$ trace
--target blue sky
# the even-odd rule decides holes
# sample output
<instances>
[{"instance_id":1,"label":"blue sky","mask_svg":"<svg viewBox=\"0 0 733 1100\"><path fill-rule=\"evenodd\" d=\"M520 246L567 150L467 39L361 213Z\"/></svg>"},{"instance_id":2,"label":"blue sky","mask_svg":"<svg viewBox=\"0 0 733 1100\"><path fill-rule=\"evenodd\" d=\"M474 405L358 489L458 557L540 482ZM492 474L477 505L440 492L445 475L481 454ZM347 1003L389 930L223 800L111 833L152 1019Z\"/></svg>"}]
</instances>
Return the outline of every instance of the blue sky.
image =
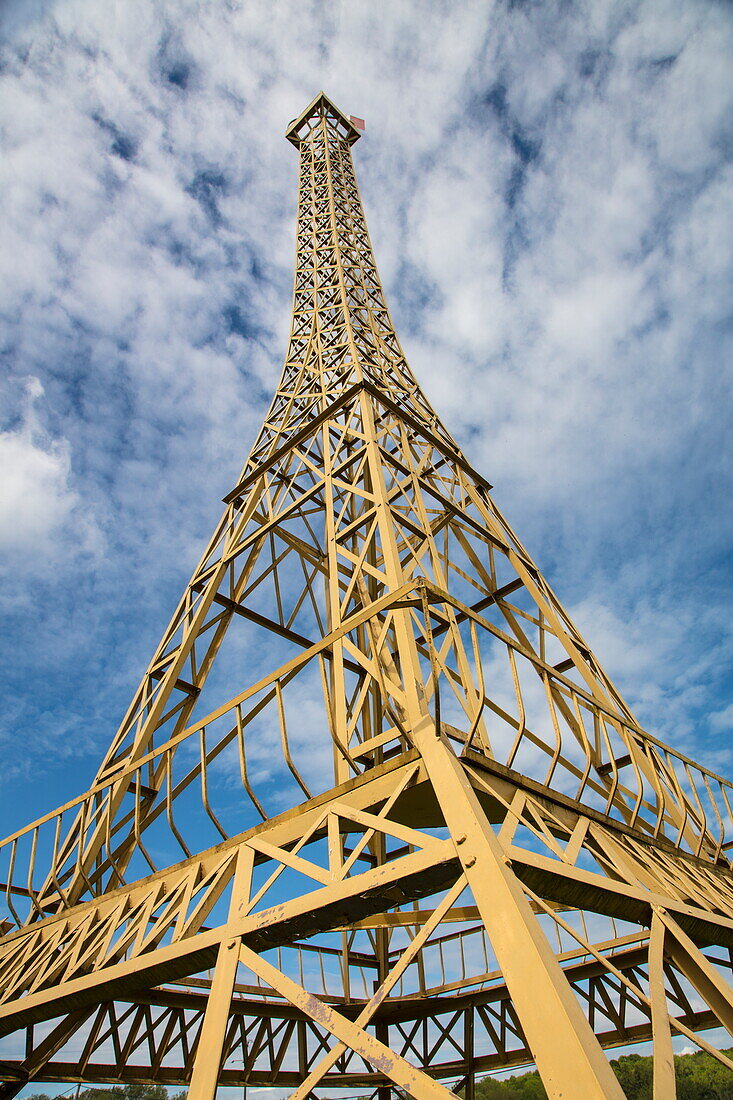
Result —
<instances>
[{"instance_id":1,"label":"blue sky","mask_svg":"<svg viewBox=\"0 0 733 1100\"><path fill-rule=\"evenodd\" d=\"M285 3L6 0L0 11L0 114L3 229L0 247L0 545L3 707L0 719L0 826L5 832L85 789L248 453L279 373L288 328L294 240L297 157L282 132L319 89L368 124L354 155L375 250L394 318L413 370L473 464L494 483L496 498L648 730L731 776L733 610L730 434L733 166L733 11L724 3Z\"/></svg>"}]
</instances>

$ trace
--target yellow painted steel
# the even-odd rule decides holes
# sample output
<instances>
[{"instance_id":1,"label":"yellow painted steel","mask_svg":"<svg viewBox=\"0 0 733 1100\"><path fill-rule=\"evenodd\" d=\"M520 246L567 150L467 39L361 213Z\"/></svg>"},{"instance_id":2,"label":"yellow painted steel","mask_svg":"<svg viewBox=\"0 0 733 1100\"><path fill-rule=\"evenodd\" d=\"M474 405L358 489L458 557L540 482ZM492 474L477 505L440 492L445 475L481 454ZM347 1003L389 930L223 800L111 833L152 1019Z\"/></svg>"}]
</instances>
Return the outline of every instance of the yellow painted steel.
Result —
<instances>
[{"instance_id":1,"label":"yellow painted steel","mask_svg":"<svg viewBox=\"0 0 733 1100\"><path fill-rule=\"evenodd\" d=\"M275 1086L301 1099L317 1089L440 1097L458 1085L470 1100L481 1073L535 1064L551 1098L621 1097L604 1050L654 1039L656 1097L673 1093L672 1036L676 1031L731 1066L701 1032L733 1025L730 950L733 946L732 785L642 728L492 499L490 485L470 464L420 388L397 339L377 271L351 158L360 131L321 93L287 129L300 161L292 323L282 376L257 438L211 538L89 790L0 842L0 1031L11 1054L0 1066L0 1097L14 1096L28 1081L145 1082L188 1087L194 1100L212 1100L219 1085ZM237 628L242 631L227 699L211 672Z\"/></svg>"}]
</instances>

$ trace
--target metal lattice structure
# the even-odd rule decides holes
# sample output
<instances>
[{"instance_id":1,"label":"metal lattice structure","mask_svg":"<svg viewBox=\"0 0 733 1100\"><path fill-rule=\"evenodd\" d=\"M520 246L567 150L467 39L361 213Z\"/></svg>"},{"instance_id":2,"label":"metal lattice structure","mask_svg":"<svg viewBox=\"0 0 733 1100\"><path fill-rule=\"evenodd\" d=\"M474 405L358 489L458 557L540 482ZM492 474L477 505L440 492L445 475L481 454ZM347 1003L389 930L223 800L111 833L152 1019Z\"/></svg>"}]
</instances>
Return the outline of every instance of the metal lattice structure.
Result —
<instances>
[{"instance_id":1,"label":"metal lattice structure","mask_svg":"<svg viewBox=\"0 0 733 1100\"><path fill-rule=\"evenodd\" d=\"M420 390L399 346L377 274L352 164L355 126L322 94L287 130L301 158L292 328L283 374L265 422L215 531L89 791L1 842L0 873L6 910L0 943L1 1094L12 1097L27 1081L164 1083L209 1100L221 1085L271 1085L300 1098L353 1088L384 1100L396 1086L423 1100L448 1096L456 1084L471 1098L477 1073L535 1063L551 1097L621 1097L603 1049L654 1039L656 1098L675 1096L672 1036L684 1035L732 1066L701 1034L733 1023L730 973L733 921L731 784L643 731L493 501L487 481L473 469Z\"/></svg>"}]
</instances>

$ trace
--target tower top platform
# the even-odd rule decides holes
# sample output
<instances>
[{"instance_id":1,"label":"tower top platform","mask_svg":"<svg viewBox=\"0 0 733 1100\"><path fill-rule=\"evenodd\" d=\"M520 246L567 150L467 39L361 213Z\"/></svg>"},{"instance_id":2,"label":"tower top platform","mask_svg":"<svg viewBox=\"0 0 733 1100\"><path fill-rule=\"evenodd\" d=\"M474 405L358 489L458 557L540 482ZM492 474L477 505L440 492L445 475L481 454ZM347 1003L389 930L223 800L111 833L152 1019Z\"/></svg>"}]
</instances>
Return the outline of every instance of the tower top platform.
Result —
<instances>
[{"instance_id":1,"label":"tower top platform","mask_svg":"<svg viewBox=\"0 0 733 1100\"><path fill-rule=\"evenodd\" d=\"M285 135L288 141L299 149L304 130L310 130L313 124L325 117L335 126L347 141L349 145L353 145L361 135L349 118L341 112L321 90L298 117L290 123Z\"/></svg>"}]
</instances>

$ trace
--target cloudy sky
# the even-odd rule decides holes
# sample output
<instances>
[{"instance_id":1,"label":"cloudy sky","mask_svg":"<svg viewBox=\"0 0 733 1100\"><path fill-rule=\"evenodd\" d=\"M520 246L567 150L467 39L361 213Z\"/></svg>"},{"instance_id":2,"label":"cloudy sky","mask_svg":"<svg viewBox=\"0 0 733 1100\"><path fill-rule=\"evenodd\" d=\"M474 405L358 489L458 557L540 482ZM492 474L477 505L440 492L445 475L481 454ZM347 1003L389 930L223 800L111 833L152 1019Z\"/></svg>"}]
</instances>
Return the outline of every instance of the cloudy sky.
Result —
<instances>
[{"instance_id":1,"label":"cloudy sky","mask_svg":"<svg viewBox=\"0 0 733 1100\"><path fill-rule=\"evenodd\" d=\"M231 488L274 388L285 348L291 289L297 158L282 132L321 87L344 110L368 121L355 158L371 233L393 315L412 367L469 458L495 484L495 497L649 730L733 775L728 733L733 719L730 434L733 167L733 10L725 2L285 2L245 0L5 0L0 7L1 228L0 241L0 543L3 705L0 714L0 824L5 832L73 795L88 783Z\"/></svg>"}]
</instances>

